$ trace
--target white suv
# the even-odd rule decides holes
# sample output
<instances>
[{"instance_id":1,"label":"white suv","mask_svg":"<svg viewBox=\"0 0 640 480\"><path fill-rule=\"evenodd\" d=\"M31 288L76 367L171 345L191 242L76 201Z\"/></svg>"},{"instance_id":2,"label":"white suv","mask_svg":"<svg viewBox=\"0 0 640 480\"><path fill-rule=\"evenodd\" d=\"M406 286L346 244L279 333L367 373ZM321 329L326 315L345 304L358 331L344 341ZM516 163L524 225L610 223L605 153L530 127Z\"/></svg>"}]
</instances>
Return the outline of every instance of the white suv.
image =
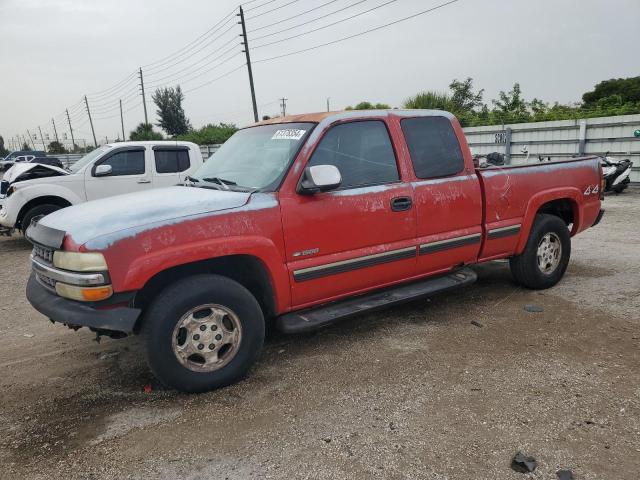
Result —
<instances>
[{"instance_id":1,"label":"white suv","mask_svg":"<svg viewBox=\"0 0 640 480\"><path fill-rule=\"evenodd\" d=\"M104 145L85 155L67 170L52 166L22 162L16 164L5 173L0 189L0 228L4 234L17 229L25 230L32 220L64 207L96 199L137 191L169 186L184 182L186 177L202 165L203 161L199 147L195 143L176 141L144 141L140 142L124 142Z\"/></svg>"}]
</instances>

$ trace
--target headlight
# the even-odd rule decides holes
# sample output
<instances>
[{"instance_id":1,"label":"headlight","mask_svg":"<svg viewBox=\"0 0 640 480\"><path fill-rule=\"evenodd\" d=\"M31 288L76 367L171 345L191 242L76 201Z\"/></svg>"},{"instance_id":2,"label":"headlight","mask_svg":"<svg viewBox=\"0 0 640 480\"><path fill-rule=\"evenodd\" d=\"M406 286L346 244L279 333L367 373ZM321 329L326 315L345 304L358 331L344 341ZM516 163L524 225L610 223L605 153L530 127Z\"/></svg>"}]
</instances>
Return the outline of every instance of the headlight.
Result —
<instances>
[{"instance_id":1,"label":"headlight","mask_svg":"<svg viewBox=\"0 0 640 480\"><path fill-rule=\"evenodd\" d=\"M58 268L71 271L80 272L106 271L108 269L104 257L101 253L89 252L77 252L55 251L53 257L53 265Z\"/></svg>"}]
</instances>

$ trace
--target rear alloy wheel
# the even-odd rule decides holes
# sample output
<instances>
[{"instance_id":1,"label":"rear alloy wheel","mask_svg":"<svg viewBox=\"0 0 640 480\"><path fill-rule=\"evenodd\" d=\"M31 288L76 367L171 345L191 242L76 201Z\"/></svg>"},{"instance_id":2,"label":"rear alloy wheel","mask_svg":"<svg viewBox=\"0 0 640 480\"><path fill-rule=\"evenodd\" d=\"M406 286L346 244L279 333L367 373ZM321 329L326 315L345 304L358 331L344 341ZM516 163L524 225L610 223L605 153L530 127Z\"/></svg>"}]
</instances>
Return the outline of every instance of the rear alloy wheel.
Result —
<instances>
[{"instance_id":1,"label":"rear alloy wheel","mask_svg":"<svg viewBox=\"0 0 640 480\"><path fill-rule=\"evenodd\" d=\"M545 214L538 214L535 219L526 246L521 254L510 259L510 267L513 276L518 283L530 289L542 289L549 288L558 283L565 273L570 257L571 243L569 231L564 221L555 215Z\"/></svg>"},{"instance_id":2,"label":"rear alloy wheel","mask_svg":"<svg viewBox=\"0 0 640 480\"><path fill-rule=\"evenodd\" d=\"M256 299L245 287L233 280L219 275L203 274L178 280L161 291L145 312L142 325L142 333L145 338L147 361L155 376L165 385L186 392L203 392L235 383L242 378L257 359L262 349L265 333L265 325L263 313Z\"/></svg>"}]
</instances>

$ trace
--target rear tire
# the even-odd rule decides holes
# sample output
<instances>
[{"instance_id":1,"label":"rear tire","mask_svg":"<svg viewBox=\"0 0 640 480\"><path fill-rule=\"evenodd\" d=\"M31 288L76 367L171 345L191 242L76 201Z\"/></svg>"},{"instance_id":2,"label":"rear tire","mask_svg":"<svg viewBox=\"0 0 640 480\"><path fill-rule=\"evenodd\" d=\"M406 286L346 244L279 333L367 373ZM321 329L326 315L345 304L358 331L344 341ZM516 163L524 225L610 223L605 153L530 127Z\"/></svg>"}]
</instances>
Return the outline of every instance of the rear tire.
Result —
<instances>
[{"instance_id":1,"label":"rear tire","mask_svg":"<svg viewBox=\"0 0 640 480\"><path fill-rule=\"evenodd\" d=\"M259 356L264 342L265 328L263 313L255 297L242 285L226 277L204 274L185 278L170 285L160 292L145 313L142 328L149 367L157 378L165 385L184 392L202 392L226 386L236 382L242 378Z\"/></svg>"},{"instance_id":2,"label":"rear tire","mask_svg":"<svg viewBox=\"0 0 640 480\"><path fill-rule=\"evenodd\" d=\"M20 230L24 233L34 219L38 219L47 215L64 207L58 205L52 204L43 204L34 207L27 211L24 215L20 223Z\"/></svg>"},{"instance_id":3,"label":"rear tire","mask_svg":"<svg viewBox=\"0 0 640 480\"><path fill-rule=\"evenodd\" d=\"M569 263L571 246L569 230L563 220L556 216L547 214L538 214L535 219L524 251L519 255L510 259L510 269L515 280L524 287L532 289L544 289L549 288L557 284L563 276Z\"/></svg>"}]
</instances>

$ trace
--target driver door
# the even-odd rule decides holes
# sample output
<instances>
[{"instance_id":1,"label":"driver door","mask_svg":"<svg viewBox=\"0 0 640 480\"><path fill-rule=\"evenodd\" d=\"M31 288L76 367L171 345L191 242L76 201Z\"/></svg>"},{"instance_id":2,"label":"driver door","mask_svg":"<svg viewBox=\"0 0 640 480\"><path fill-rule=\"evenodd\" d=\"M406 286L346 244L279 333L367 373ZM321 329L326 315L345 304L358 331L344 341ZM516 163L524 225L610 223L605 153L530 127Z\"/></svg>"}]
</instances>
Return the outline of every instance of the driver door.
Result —
<instances>
[{"instance_id":1,"label":"driver door","mask_svg":"<svg viewBox=\"0 0 640 480\"><path fill-rule=\"evenodd\" d=\"M95 163L92 167L87 169L85 175L85 187L87 200L92 200L127 193L150 189L153 187L151 170L146 155L146 147L127 147L115 150ZM112 169L110 174L103 176L96 176L96 169L97 165L109 165Z\"/></svg>"},{"instance_id":2,"label":"driver door","mask_svg":"<svg viewBox=\"0 0 640 480\"><path fill-rule=\"evenodd\" d=\"M306 196L296 192L281 192L280 202L293 305L298 307L377 287L414 275L416 260L415 233L415 219L412 207L413 193L409 185L401 182L395 153L385 122L377 120L344 123L331 127L323 136L306 166L333 165L340 170L342 178L340 189Z\"/></svg>"}]
</instances>

